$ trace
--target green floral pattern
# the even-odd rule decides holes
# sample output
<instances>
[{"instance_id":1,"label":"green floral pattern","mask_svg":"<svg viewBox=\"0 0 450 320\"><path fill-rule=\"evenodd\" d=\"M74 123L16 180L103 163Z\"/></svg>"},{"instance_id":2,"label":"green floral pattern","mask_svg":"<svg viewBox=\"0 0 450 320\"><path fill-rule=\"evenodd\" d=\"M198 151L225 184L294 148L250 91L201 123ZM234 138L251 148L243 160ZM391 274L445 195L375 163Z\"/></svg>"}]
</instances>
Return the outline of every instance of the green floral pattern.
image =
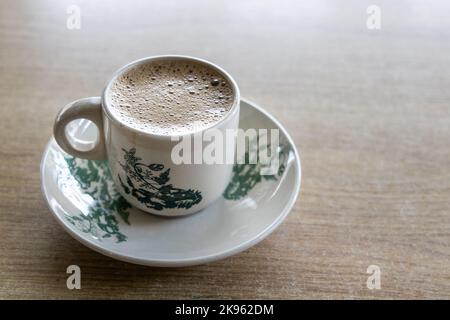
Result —
<instances>
[{"instance_id":1,"label":"green floral pattern","mask_svg":"<svg viewBox=\"0 0 450 320\"><path fill-rule=\"evenodd\" d=\"M123 148L125 162L121 165L127 177L122 179L120 175L118 177L124 191L132 196L148 208L156 210L162 210L168 208L183 208L187 209L201 202L202 198L201 192L193 189L183 189L175 187L169 183L170 179L170 168L164 170L164 165L160 164L151 164L147 165L140 162L141 158L136 156L136 149L134 147L128 151Z\"/></svg>"},{"instance_id":2,"label":"green floral pattern","mask_svg":"<svg viewBox=\"0 0 450 320\"><path fill-rule=\"evenodd\" d=\"M88 215L84 212L74 216L66 216L66 219L73 225L84 233L89 233L100 240L106 238L114 238L117 243L122 242L127 240L127 236L120 231L119 224L119 219L130 225L128 209L132 207L117 191L113 185L110 171L106 161L96 161L79 159L68 156L65 159L70 173L78 183L83 193L91 197L93 201L89 208Z\"/></svg>"},{"instance_id":3,"label":"green floral pattern","mask_svg":"<svg viewBox=\"0 0 450 320\"><path fill-rule=\"evenodd\" d=\"M272 156L279 156L279 166L276 174L270 175L261 175L262 163L250 164L249 151L245 152L245 160L244 164L235 164L233 167L233 174L230 182L224 192L223 197L228 200L238 200L248 195L249 192L259 183L263 181L276 181L284 172L286 167L287 159L290 150L288 143L280 144L277 149L277 154ZM256 143L250 143L250 146L255 148ZM269 144L266 148L270 148Z\"/></svg>"}]
</instances>

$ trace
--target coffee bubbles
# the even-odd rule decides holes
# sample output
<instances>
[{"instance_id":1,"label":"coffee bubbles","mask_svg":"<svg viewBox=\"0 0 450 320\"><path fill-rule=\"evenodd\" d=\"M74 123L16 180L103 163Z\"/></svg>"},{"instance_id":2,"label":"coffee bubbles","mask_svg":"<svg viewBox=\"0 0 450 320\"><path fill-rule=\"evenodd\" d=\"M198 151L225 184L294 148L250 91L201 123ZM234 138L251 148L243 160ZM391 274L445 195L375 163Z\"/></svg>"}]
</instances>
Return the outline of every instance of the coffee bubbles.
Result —
<instances>
[{"instance_id":1,"label":"coffee bubbles","mask_svg":"<svg viewBox=\"0 0 450 320\"><path fill-rule=\"evenodd\" d=\"M232 107L234 94L231 84L221 74L211 67L197 62L174 59L172 60L153 61L146 64L131 68L121 75L112 83L110 92L111 112L122 122L138 130L160 135L183 135L209 127L223 119Z\"/></svg>"}]
</instances>

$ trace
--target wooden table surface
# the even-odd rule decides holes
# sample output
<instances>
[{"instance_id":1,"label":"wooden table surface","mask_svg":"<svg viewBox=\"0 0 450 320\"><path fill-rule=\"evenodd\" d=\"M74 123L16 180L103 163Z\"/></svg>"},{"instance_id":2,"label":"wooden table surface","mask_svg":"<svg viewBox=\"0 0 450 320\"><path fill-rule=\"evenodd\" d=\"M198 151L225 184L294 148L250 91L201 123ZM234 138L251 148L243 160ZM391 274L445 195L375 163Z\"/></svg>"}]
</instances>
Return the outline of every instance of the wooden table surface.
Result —
<instances>
[{"instance_id":1,"label":"wooden table surface","mask_svg":"<svg viewBox=\"0 0 450 320\"><path fill-rule=\"evenodd\" d=\"M373 1L92 1L8 1L0 1L0 298L329 298L450 298L450 37L449 2L439 1L377 1L381 15L381 30L369 30L366 25L368 7ZM113 260L88 249L63 231L51 214L41 194L39 166L42 153L51 134L54 117L61 107L78 98L98 95L106 81L117 68L137 58L168 53L193 55L216 62L230 72L238 82L243 96L258 103L280 120L292 135L302 158L303 176L301 195L287 219L269 238L254 247L231 258L201 266L173 269L143 267ZM66 268L72 264L80 265L82 272L82 290L68 290ZM378 265L381 271L381 289L369 290L366 285L368 265ZM81 29L67 29L67 7L72 4L79 6L81 13Z\"/></svg>"}]
</instances>

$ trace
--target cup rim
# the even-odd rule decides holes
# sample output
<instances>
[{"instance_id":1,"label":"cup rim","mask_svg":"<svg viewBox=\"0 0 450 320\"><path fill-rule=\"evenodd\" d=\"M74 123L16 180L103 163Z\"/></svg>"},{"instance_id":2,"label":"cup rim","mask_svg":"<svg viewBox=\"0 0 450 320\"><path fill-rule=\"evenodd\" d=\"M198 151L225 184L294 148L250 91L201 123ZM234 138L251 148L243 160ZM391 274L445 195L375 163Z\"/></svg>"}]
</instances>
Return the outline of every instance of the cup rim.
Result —
<instances>
[{"instance_id":1,"label":"cup rim","mask_svg":"<svg viewBox=\"0 0 450 320\"><path fill-rule=\"evenodd\" d=\"M105 87L103 89L101 102L104 113L109 119L121 127L131 131L137 134L163 140L170 140L173 138L181 138L183 137L201 133L207 130L215 128L225 122L237 113L240 100L240 92L236 82L231 75L219 66L207 60L186 55L175 55L169 54L167 55L159 55L146 57L132 61L115 71ZM138 129L130 126L116 117L111 111L107 99L107 93L110 92L110 87L117 78L128 70L139 65L147 63L150 61L161 60L166 60L164 59L181 60L188 60L203 64L214 69L227 79L231 85L234 93L234 98L232 106L226 115L217 122L210 126L197 130L183 134L166 135L153 133Z\"/></svg>"}]
</instances>

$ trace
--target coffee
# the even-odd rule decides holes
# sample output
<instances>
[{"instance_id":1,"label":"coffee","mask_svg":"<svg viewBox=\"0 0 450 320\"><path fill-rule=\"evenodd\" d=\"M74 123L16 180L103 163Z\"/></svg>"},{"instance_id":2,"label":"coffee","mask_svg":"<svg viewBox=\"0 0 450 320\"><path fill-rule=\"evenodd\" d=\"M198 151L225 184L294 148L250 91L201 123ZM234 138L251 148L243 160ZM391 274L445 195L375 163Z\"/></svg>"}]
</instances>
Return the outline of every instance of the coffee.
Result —
<instances>
[{"instance_id":1,"label":"coffee","mask_svg":"<svg viewBox=\"0 0 450 320\"><path fill-rule=\"evenodd\" d=\"M216 69L200 62L180 59L172 59L170 60L155 60L143 65L131 68L114 80L108 93L111 106L110 110L118 120L138 130L160 135L181 135L201 130L212 126L224 118L231 109L234 102L234 94L232 84L220 73Z\"/></svg>"}]
</instances>

